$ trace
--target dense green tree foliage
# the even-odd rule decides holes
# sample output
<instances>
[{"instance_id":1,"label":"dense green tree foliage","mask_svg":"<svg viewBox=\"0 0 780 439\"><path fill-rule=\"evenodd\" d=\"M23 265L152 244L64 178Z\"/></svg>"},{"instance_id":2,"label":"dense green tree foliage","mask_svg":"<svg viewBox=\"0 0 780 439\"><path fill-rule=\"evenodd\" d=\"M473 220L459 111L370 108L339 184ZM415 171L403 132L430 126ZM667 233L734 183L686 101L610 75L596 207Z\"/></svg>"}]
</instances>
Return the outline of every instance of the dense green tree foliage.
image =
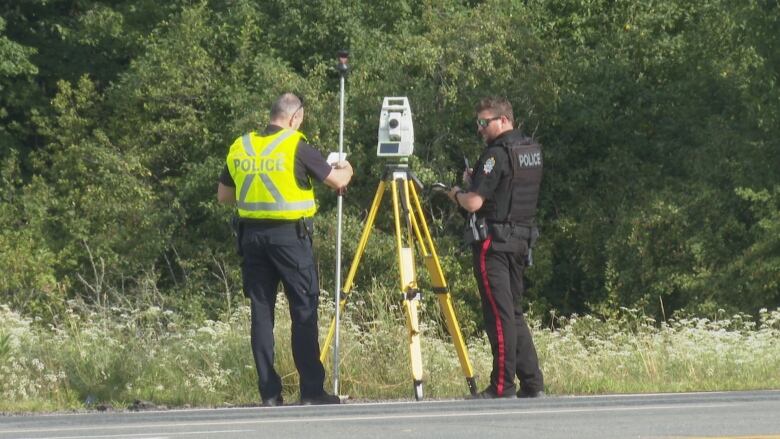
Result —
<instances>
[{"instance_id":1,"label":"dense green tree foliage","mask_svg":"<svg viewBox=\"0 0 780 439\"><path fill-rule=\"evenodd\" d=\"M660 317L682 310L704 314L722 309L749 311L780 305L780 92L777 83L780 66L780 9L774 0L618 1L596 0L498 1L222 0L180 1L16 0L0 5L0 177L5 188L0 199L0 300L27 312L54 316L71 298L106 303L150 301L201 313L219 313L241 290L229 221L231 211L215 202L215 186L229 143L242 133L265 125L271 100L286 89L303 94L307 103L306 135L324 151L336 149L338 134L338 77L333 68L337 49L351 50L344 141L357 174L345 200L345 262L347 266L385 163L375 157L376 128L382 96L409 96L414 114L416 142L412 165L422 183L457 182L464 156L473 162L482 148L474 126L474 103L485 95L507 95L524 130L537 136L545 146L546 168L539 218L543 231L530 277L529 297L537 311L614 313L621 306L639 306ZM461 218L446 201L423 192L439 252L459 307L472 320L479 313L468 261L459 242ZM356 284L363 295L376 285L395 286L388 218L380 217ZM320 186L319 252L323 289L332 291L334 195Z\"/></svg>"}]
</instances>

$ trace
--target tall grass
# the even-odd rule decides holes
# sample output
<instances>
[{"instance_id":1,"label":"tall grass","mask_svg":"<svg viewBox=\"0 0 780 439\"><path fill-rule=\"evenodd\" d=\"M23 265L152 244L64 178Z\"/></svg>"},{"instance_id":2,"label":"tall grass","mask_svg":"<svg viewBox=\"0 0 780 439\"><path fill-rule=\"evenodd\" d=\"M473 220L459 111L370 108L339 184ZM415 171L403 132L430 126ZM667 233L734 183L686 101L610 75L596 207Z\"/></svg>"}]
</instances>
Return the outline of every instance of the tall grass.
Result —
<instances>
[{"instance_id":1,"label":"tall grass","mask_svg":"<svg viewBox=\"0 0 780 439\"><path fill-rule=\"evenodd\" d=\"M544 370L551 390L577 394L598 393L699 391L780 388L780 310L771 311L761 310L756 324L750 316L739 314L714 320L703 318L681 318L659 323L634 311L625 309L621 320L600 321L590 316L573 317L556 331L546 329L537 333L537 344L544 359Z\"/></svg>"},{"instance_id":2,"label":"tall grass","mask_svg":"<svg viewBox=\"0 0 780 439\"><path fill-rule=\"evenodd\" d=\"M58 324L45 326L17 314L5 306L0 306L0 411L11 411L79 409L105 403L121 409L137 399L171 407L240 405L257 403L256 377L250 349L248 307L240 306L220 321L187 322L175 312L154 307L143 309L106 309L68 313ZM590 316L557 318L554 327L540 327L539 320L531 316L536 345L546 380L546 392L556 395L605 393L780 388L780 310L762 310L757 320L742 314L715 320L701 318L675 319L660 323L625 309L619 319L604 321ZM377 314L375 305L356 301L345 310L341 335L341 392L359 400L412 399L412 385L403 319L397 308ZM468 392L454 349L435 321L424 322L423 348L426 398L460 398ZM279 300L277 314L277 364L285 386L285 400L297 400L297 379L289 347L289 319L285 300ZM468 350L476 372L487 378L490 370L490 353L485 337L470 337ZM324 335L334 303L324 300L320 322ZM480 386L486 385L486 378L477 378Z\"/></svg>"}]
</instances>

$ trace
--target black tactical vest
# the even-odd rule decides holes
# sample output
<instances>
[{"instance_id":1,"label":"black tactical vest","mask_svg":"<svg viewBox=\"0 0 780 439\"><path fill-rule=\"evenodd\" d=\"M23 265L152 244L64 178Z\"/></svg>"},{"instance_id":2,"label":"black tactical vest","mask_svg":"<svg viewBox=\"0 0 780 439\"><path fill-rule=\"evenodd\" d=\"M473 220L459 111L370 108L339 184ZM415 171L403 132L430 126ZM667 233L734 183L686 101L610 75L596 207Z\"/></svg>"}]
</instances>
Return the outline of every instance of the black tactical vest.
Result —
<instances>
[{"instance_id":1,"label":"black tactical vest","mask_svg":"<svg viewBox=\"0 0 780 439\"><path fill-rule=\"evenodd\" d=\"M509 157L512 175L503 182L504 187L496 193L496 207L495 218L487 218L494 221L526 225L530 227L534 224L541 181L543 164L541 145L529 137L524 136L520 131L513 131L497 140L492 146L501 146Z\"/></svg>"}]
</instances>

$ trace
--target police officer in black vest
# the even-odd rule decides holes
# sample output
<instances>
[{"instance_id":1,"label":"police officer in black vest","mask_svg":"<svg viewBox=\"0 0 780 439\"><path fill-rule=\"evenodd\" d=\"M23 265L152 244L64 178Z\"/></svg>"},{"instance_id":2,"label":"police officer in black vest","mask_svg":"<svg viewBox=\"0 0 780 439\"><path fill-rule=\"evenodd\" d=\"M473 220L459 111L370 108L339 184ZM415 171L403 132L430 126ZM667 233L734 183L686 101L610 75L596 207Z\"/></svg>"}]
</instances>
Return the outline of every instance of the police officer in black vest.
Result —
<instances>
[{"instance_id":1,"label":"police officer in black vest","mask_svg":"<svg viewBox=\"0 0 780 439\"><path fill-rule=\"evenodd\" d=\"M493 357L490 385L475 397L481 398L543 397L543 377L529 328L524 318L521 302L523 291L523 273L536 232L535 218L542 173L542 154L540 145L514 128L512 105L504 98L484 98L476 107L478 131L487 145L473 169L463 173L467 191L455 185L448 195L457 205L469 212L469 224L466 229L467 242L471 243L473 255L473 266L481 298L484 319ZM519 391L515 385L515 375L519 380Z\"/></svg>"}]
</instances>

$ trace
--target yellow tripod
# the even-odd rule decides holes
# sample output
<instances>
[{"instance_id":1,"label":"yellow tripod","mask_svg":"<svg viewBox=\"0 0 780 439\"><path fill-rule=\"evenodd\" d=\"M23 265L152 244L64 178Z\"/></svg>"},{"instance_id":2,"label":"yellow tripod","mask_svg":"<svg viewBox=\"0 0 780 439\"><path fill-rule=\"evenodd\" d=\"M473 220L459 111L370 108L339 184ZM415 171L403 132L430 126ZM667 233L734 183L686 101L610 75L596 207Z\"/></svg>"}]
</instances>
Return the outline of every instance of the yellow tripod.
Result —
<instances>
[{"instance_id":1,"label":"yellow tripod","mask_svg":"<svg viewBox=\"0 0 780 439\"><path fill-rule=\"evenodd\" d=\"M433 291L437 296L439 305L444 315L448 331L453 340L457 353L471 395L477 394L476 383L466 347L454 311L450 295L422 209L414 182L415 178L407 166L402 164L389 166L379 184L349 272L342 289L343 297L338 305L339 310L343 310L378 211L388 182L390 186L392 194L398 264L400 277L400 288L403 298L403 308L405 313L415 399L419 401L423 398L422 377L423 372L418 314L420 293L417 287L413 246L416 241L432 281ZM336 329L336 322L334 317L321 353L321 361L325 363Z\"/></svg>"}]
</instances>

